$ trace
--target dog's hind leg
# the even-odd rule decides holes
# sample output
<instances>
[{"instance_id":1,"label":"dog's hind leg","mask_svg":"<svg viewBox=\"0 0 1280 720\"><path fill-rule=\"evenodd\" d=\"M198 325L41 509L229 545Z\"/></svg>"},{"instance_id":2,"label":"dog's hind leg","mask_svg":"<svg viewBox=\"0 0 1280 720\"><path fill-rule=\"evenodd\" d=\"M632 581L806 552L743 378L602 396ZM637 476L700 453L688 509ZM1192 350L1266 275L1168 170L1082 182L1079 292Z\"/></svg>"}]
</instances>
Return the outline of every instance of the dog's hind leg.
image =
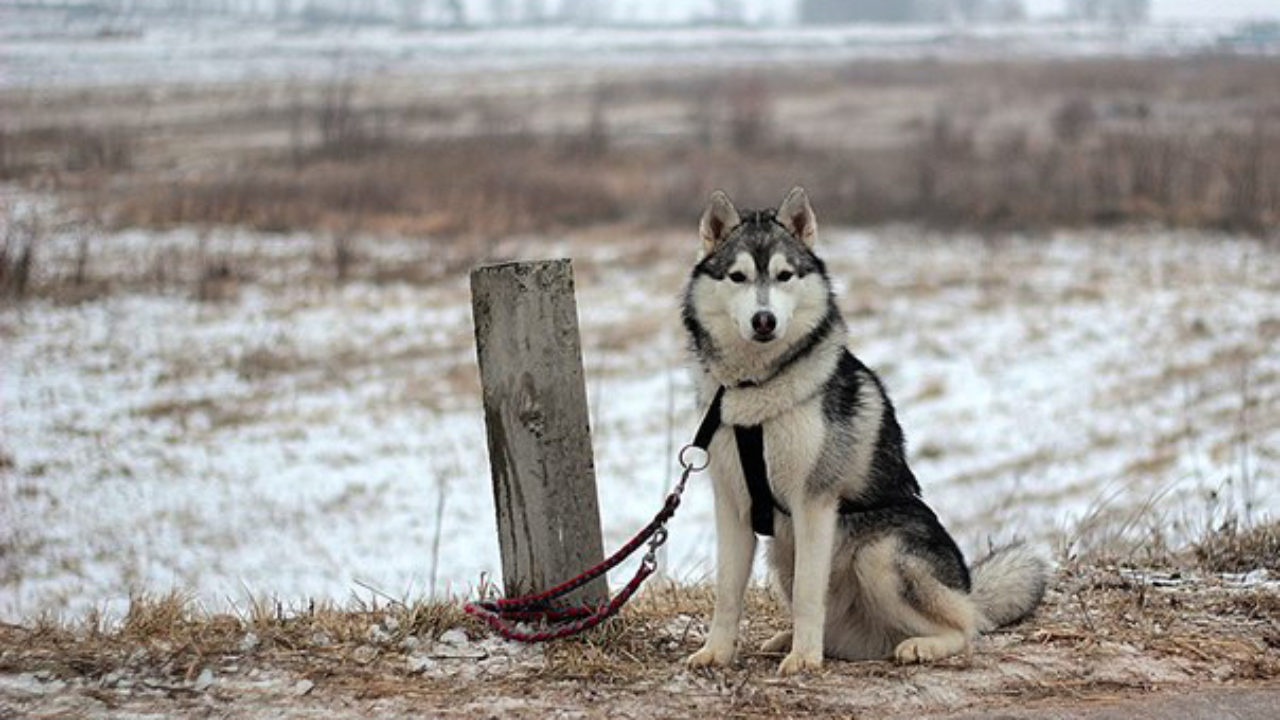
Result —
<instances>
[{"instance_id":1,"label":"dog's hind leg","mask_svg":"<svg viewBox=\"0 0 1280 720\"><path fill-rule=\"evenodd\" d=\"M793 634L792 630L785 630L777 633L761 644L760 651L767 653L778 653L789 650L792 644Z\"/></svg>"},{"instance_id":2,"label":"dog's hind leg","mask_svg":"<svg viewBox=\"0 0 1280 720\"><path fill-rule=\"evenodd\" d=\"M865 597L869 619L880 629L879 635L889 642L881 652L893 648L892 658L904 663L927 662L941 659L965 651L976 632L978 614L967 594L949 587L940 581L924 559L901 552L897 539L890 537L882 540L860 552L854 565Z\"/></svg>"},{"instance_id":3,"label":"dog's hind leg","mask_svg":"<svg viewBox=\"0 0 1280 720\"><path fill-rule=\"evenodd\" d=\"M931 571L927 563L918 559L910 558L899 561L898 567L902 601L898 608L900 626L912 636L899 643L894 652L895 659L902 663L928 662L945 658L965 651L976 634L978 615L968 595L943 584Z\"/></svg>"},{"instance_id":4,"label":"dog's hind leg","mask_svg":"<svg viewBox=\"0 0 1280 720\"><path fill-rule=\"evenodd\" d=\"M961 631L947 629L937 634L909 638L898 645L895 651L895 660L904 664L929 662L946 658L960 653L968 647L968 640Z\"/></svg>"}]
</instances>

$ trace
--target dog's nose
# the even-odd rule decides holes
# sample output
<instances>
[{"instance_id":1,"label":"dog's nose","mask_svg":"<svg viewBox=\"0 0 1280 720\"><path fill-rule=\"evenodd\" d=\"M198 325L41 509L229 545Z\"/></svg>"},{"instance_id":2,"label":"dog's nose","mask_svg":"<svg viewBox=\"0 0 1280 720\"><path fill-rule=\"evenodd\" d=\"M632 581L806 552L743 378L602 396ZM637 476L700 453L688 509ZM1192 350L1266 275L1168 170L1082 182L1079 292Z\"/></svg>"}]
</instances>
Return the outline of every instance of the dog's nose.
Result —
<instances>
[{"instance_id":1,"label":"dog's nose","mask_svg":"<svg viewBox=\"0 0 1280 720\"><path fill-rule=\"evenodd\" d=\"M759 336L769 336L774 332L777 326L777 320L773 313L766 311L759 311L752 316L751 323L753 331Z\"/></svg>"}]
</instances>

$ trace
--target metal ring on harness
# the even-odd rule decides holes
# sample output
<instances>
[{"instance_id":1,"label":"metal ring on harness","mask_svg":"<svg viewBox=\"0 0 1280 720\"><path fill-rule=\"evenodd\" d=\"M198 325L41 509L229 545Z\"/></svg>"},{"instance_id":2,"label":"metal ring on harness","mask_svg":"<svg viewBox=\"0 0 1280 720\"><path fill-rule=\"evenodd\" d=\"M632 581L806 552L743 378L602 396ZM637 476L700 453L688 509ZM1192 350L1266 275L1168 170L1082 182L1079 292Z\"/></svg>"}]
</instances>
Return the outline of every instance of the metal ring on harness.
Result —
<instances>
[{"instance_id":1,"label":"metal ring on harness","mask_svg":"<svg viewBox=\"0 0 1280 720\"><path fill-rule=\"evenodd\" d=\"M705 449L692 444L687 444L681 449L678 455L678 460L681 466L687 470L694 472L699 472L706 469L709 466L710 460L709 452ZM695 450L702 452L702 462L698 463L690 462L686 457L686 451Z\"/></svg>"}]
</instances>

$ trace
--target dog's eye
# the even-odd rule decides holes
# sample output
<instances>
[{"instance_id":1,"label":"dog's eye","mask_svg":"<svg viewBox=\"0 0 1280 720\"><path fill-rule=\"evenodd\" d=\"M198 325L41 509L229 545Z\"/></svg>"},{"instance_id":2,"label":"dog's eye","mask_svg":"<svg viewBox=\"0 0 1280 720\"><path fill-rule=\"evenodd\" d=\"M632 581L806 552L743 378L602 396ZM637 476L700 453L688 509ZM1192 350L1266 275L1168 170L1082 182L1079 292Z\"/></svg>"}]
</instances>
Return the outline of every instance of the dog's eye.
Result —
<instances>
[{"instance_id":1,"label":"dog's eye","mask_svg":"<svg viewBox=\"0 0 1280 720\"><path fill-rule=\"evenodd\" d=\"M734 272L729 274L729 278L732 282L740 284L744 282L748 279L745 274L741 272Z\"/></svg>"},{"instance_id":2,"label":"dog's eye","mask_svg":"<svg viewBox=\"0 0 1280 720\"><path fill-rule=\"evenodd\" d=\"M777 276L777 280L780 282L784 282L788 281L793 278L793 273L789 271L781 271Z\"/></svg>"}]
</instances>

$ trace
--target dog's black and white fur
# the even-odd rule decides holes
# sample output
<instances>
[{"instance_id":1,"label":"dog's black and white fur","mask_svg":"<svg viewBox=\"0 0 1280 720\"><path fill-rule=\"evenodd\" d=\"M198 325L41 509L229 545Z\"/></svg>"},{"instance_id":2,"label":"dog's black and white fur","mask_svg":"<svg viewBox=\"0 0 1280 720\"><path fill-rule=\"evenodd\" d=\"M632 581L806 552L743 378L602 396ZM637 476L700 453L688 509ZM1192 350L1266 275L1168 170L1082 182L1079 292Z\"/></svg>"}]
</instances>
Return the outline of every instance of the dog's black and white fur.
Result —
<instances>
[{"instance_id":1,"label":"dog's black and white fur","mask_svg":"<svg viewBox=\"0 0 1280 720\"><path fill-rule=\"evenodd\" d=\"M1020 545L1002 549L969 568L955 542L920 496L920 488L905 459L903 434L881 380L846 348L847 334L823 261L814 253L817 222L804 190L795 187L777 210L739 213L724 192L714 193L700 223L702 252L685 290L683 317L697 364L699 404L704 407L720 386L726 388L721 412L725 425L762 425L769 484L779 506L768 559L776 586L793 614L793 630L780 633L765 644L765 651L789 650L778 671L789 674L820 668L824 655L852 659L896 657L901 662L926 662L964 651L978 632L1018 620L1033 611L1044 593L1047 566ZM718 432L709 449L715 497L717 540L716 606L706 644L687 661L694 667L732 663L756 542L750 521L750 502L732 432Z\"/></svg>"}]
</instances>

